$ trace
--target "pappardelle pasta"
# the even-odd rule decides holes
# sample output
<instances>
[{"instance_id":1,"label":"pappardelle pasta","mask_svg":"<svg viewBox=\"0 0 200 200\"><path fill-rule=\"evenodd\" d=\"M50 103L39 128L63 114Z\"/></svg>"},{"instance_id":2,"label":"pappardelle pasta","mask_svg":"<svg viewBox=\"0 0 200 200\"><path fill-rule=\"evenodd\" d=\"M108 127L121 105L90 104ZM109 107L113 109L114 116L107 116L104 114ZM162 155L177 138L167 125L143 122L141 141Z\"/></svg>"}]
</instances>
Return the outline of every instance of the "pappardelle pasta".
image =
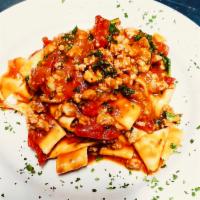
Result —
<instances>
[{"instance_id":1,"label":"pappardelle pasta","mask_svg":"<svg viewBox=\"0 0 200 200\"><path fill-rule=\"evenodd\" d=\"M87 166L90 158L101 156L105 158L118 158L128 169L142 170L148 173L153 173L159 169L174 150L172 147L177 147L181 145L182 132L177 126L180 122L181 114L175 114L169 103L175 88L175 79L170 76L170 60L168 56L168 47L163 36L156 34L150 35L140 30L133 28L122 28L119 19L108 20L100 16L96 16L94 28L87 30L81 30L77 26L70 32L61 34L50 41L47 37L43 38L43 48L31 55L28 59L18 58L9 61L8 70L0 79L0 107L19 111L26 116L28 127L28 145L36 152L39 164L43 165L50 159L56 159L56 172L61 174Z\"/></svg>"}]
</instances>

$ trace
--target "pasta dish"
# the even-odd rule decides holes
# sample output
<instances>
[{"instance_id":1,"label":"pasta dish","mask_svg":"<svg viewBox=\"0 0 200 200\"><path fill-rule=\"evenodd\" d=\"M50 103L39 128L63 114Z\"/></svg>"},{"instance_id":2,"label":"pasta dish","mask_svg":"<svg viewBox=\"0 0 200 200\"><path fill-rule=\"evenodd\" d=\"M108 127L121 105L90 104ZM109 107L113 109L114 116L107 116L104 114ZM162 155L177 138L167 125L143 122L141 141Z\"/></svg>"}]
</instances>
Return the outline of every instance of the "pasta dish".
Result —
<instances>
[{"instance_id":1,"label":"pasta dish","mask_svg":"<svg viewBox=\"0 0 200 200\"><path fill-rule=\"evenodd\" d=\"M171 66L168 56L169 49L163 36L156 33L151 35L134 28L122 28L119 19L108 20L100 16L96 16L93 28L89 30L81 30L77 26L70 32L61 34L51 40L46 37L43 38L43 48L33 53L28 59L19 57L9 61L7 72L0 77L0 107L4 109L13 109L25 115L28 126L28 145L35 151L40 165L44 165L49 159L56 159L56 172L60 174L86 167L91 159L102 157L117 160L129 169L141 170L147 173L153 173L161 167L169 156L181 143L182 132L178 127L181 115L175 113L169 103L175 88L175 78L171 77Z\"/></svg>"}]
</instances>

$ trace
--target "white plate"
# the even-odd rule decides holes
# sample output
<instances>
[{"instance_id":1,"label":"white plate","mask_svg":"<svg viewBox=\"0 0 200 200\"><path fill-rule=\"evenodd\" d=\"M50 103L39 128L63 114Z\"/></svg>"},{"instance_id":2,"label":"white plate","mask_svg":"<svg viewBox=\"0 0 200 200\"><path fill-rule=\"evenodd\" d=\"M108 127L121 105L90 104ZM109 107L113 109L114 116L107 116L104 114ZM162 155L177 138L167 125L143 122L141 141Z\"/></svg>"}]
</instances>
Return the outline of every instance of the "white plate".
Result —
<instances>
[{"instance_id":1,"label":"white plate","mask_svg":"<svg viewBox=\"0 0 200 200\"><path fill-rule=\"evenodd\" d=\"M37 161L33 153L27 146L26 140L27 136L27 132L24 118L12 112L0 112L0 198L13 200L14 199L26 200L41 199L52 199L59 200L64 199L77 200L81 199L94 200L99 200L104 198L107 200L121 200L125 199L130 200L150 200L157 196L164 200L200 199L200 191L195 192L196 196L192 196L193 188L200 186L200 161L199 157L200 149L200 130L195 129L200 123L200 92L199 87L200 69L200 30L198 26L184 16L173 10L157 2L144 0L125 0L121 1L107 0L67 0L63 3L59 0L28 0L9 9L0 14L0 59L1 73L6 69L7 60L17 56L27 56L36 50L42 47L41 37L46 36L51 37L59 33L72 29L76 24L81 28L88 28L93 26L95 15L100 14L105 17L110 19L120 17L123 27L138 27L150 33L159 32L166 36L170 49L170 56L172 60L172 72L178 81L176 92L173 98L172 104L176 111L183 114L181 127L184 129L185 135L180 154L174 154L167 163L167 167L159 171L156 175L148 177L151 181L149 182L143 180L144 174L135 172L131 175L128 170L123 167L107 161L101 161L76 172L62 176L58 176L55 171L55 161L50 162L42 169L36 165ZM22 170L25 166L25 162L32 164L37 172L44 171L40 177L37 173L33 176L26 170ZM113 190L108 189L111 178L114 178L112 187L117 187ZM10 125L14 128L10 131L4 129ZM121 187L124 183L128 184L126 188ZM191 139L195 140L191 145ZM21 121L20 125L15 122ZM97 192L91 190L96 188ZM126 13L128 14L128 18L125 17ZM110 172L112 177L108 177Z\"/></svg>"}]
</instances>

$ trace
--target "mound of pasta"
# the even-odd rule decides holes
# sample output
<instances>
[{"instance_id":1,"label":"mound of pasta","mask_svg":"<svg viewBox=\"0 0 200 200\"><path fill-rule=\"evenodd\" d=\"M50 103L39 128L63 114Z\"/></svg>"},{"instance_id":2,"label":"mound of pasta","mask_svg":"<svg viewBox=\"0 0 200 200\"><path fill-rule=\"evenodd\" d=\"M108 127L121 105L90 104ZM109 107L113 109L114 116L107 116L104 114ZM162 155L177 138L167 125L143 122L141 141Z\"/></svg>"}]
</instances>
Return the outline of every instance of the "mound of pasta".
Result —
<instances>
[{"instance_id":1,"label":"mound of pasta","mask_svg":"<svg viewBox=\"0 0 200 200\"><path fill-rule=\"evenodd\" d=\"M170 76L170 60L168 56L168 48L163 37L158 34L150 35L140 30L133 28L121 28L119 19L108 20L96 15L94 28L87 30L81 30L76 26L71 32L60 34L51 41L47 37L43 37L43 48L33 53L28 59L18 58L9 61L8 72L0 77L0 108L13 109L22 113L26 116L28 127L28 144L36 153L40 165L44 165L49 159L56 159L56 172L61 174L87 166L90 160L99 157L116 159L129 169L140 170L150 173L157 171L176 147L180 146L181 142L182 131L176 126L180 123L180 114L175 114L169 103L175 88L175 79Z\"/></svg>"}]
</instances>

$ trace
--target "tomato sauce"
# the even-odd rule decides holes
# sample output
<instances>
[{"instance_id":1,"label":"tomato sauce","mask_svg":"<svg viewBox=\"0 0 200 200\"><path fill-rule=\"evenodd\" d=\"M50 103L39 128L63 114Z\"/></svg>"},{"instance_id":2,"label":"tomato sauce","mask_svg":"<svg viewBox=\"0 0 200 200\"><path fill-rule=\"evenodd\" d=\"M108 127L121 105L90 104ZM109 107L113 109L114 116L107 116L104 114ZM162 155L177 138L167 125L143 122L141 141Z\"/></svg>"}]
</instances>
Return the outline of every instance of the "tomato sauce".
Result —
<instances>
[{"instance_id":1,"label":"tomato sauce","mask_svg":"<svg viewBox=\"0 0 200 200\"><path fill-rule=\"evenodd\" d=\"M108 41L107 38L109 34L109 27L110 23L109 20L105 19L102 17L98 15L97 17L96 15L95 22L95 26L92 32L93 32L95 40L95 47L106 47L108 45Z\"/></svg>"},{"instance_id":2,"label":"tomato sauce","mask_svg":"<svg viewBox=\"0 0 200 200\"><path fill-rule=\"evenodd\" d=\"M112 127L106 128L101 125L94 122L91 124L85 124L87 125L78 124L75 128L75 135L81 137L85 137L98 140L112 140L118 138L120 134L117 130L116 128Z\"/></svg>"},{"instance_id":3,"label":"tomato sauce","mask_svg":"<svg viewBox=\"0 0 200 200\"><path fill-rule=\"evenodd\" d=\"M39 138L40 140L43 136L45 134L41 131L29 130L28 137L28 146L32 148L36 153L38 160L38 161L40 165L44 165L46 163L48 156L43 153L38 144Z\"/></svg>"}]
</instances>

